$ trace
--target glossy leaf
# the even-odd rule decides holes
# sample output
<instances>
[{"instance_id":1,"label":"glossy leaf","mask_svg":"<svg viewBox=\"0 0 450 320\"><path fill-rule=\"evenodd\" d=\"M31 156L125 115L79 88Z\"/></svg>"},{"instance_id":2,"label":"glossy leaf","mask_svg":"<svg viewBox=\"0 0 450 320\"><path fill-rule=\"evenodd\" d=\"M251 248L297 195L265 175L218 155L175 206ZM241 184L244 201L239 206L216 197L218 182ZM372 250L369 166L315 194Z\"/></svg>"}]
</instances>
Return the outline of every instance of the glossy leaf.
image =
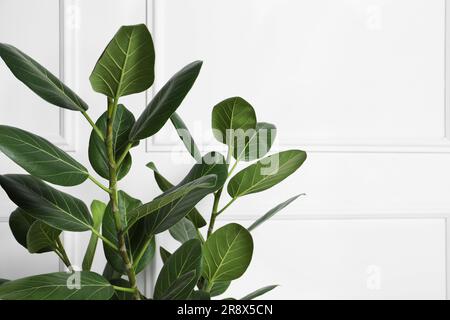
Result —
<instances>
[{"instance_id":1,"label":"glossy leaf","mask_svg":"<svg viewBox=\"0 0 450 320\"><path fill-rule=\"evenodd\" d=\"M253 241L249 232L239 224L232 223L224 226L214 232L207 240L204 245L203 260L204 265L203 274L211 285L219 281L230 281L238 278L243 275L251 261L253 250Z\"/></svg>"},{"instance_id":2,"label":"glossy leaf","mask_svg":"<svg viewBox=\"0 0 450 320\"><path fill-rule=\"evenodd\" d=\"M9 218L9 225L13 235L17 242L27 249L27 236L28 232L32 225L36 220L36 219L27 214L24 210L20 208L16 208L11 214Z\"/></svg>"},{"instance_id":3,"label":"glossy leaf","mask_svg":"<svg viewBox=\"0 0 450 320\"><path fill-rule=\"evenodd\" d=\"M170 118L170 119L178 134L183 143L188 151L191 155L196 161L200 161L201 157L200 151L187 127L179 115L175 112L174 112Z\"/></svg>"},{"instance_id":4,"label":"glossy leaf","mask_svg":"<svg viewBox=\"0 0 450 320\"><path fill-rule=\"evenodd\" d=\"M189 240L198 238L198 235L197 230L191 221L186 218L183 218L173 226L169 229L169 231L173 238L181 243L187 242Z\"/></svg>"},{"instance_id":5,"label":"glossy leaf","mask_svg":"<svg viewBox=\"0 0 450 320\"><path fill-rule=\"evenodd\" d=\"M113 148L116 159L120 157L125 150L128 144L128 135L135 121L134 115L123 105L118 105L113 125ZM109 180L109 170L107 149L104 141L103 141L93 129L90 136L89 147L89 161L96 172L102 177ZM118 171L117 176L118 180L122 179L129 171L133 160L129 152L124 159ZM96 125L106 137L107 123L107 111L97 120Z\"/></svg>"},{"instance_id":6,"label":"glossy leaf","mask_svg":"<svg viewBox=\"0 0 450 320\"><path fill-rule=\"evenodd\" d=\"M155 285L154 298L157 299L167 298L173 300L180 300L189 298L201 274L202 251L201 242L198 240L193 239L186 242L170 256L162 268ZM192 273L192 276L187 276ZM183 285L178 285L183 282ZM177 290L172 290L177 287ZM188 280L190 281L186 281L186 276Z\"/></svg>"},{"instance_id":7,"label":"glossy leaf","mask_svg":"<svg viewBox=\"0 0 450 320\"><path fill-rule=\"evenodd\" d=\"M27 247L30 253L38 253L50 251L54 251L57 247L56 240L59 236L61 234L61 230L56 229L41 221L35 221L31 226L28 232L27 237Z\"/></svg>"},{"instance_id":8,"label":"glossy leaf","mask_svg":"<svg viewBox=\"0 0 450 320\"><path fill-rule=\"evenodd\" d=\"M32 175L54 184L65 186L72 186L80 184L86 180L89 175L87 169L61 149L55 146L47 140L39 136L20 129L8 126L0 125L0 150L12 160Z\"/></svg>"},{"instance_id":9,"label":"glossy leaf","mask_svg":"<svg viewBox=\"0 0 450 320\"><path fill-rule=\"evenodd\" d=\"M115 35L106 48L97 62L90 77L90 81L93 89L97 92L102 93L111 98L116 98L144 91L150 87L154 80L154 66L155 56L153 44L151 36L147 28L143 23L138 25L122 26Z\"/></svg>"},{"instance_id":10,"label":"glossy leaf","mask_svg":"<svg viewBox=\"0 0 450 320\"><path fill-rule=\"evenodd\" d=\"M0 56L15 76L18 79L39 96L48 102L59 107L72 110L84 111L88 109L88 105L76 94L69 88L65 85L55 76L33 59L12 45L0 43Z\"/></svg>"},{"instance_id":11,"label":"glossy leaf","mask_svg":"<svg viewBox=\"0 0 450 320\"><path fill-rule=\"evenodd\" d=\"M95 273L82 271L73 274L62 272L58 272L33 276L7 282L0 286L0 299L9 300L108 300L114 293L114 289L103 277Z\"/></svg>"},{"instance_id":12,"label":"glossy leaf","mask_svg":"<svg viewBox=\"0 0 450 320\"><path fill-rule=\"evenodd\" d=\"M147 223L150 228L147 230L154 235L154 234L162 232L166 230L181 219L187 212L183 214L177 211L178 215L173 215L173 211L167 211L164 216L160 214L160 209L169 205L173 207L182 200L189 197L192 192L197 189L205 189L210 190L216 185L217 175L208 175L185 184L181 184L171 189L159 197L131 211L128 215L128 225L126 229L127 231L139 220L148 216L149 218Z\"/></svg>"},{"instance_id":13,"label":"glossy leaf","mask_svg":"<svg viewBox=\"0 0 450 320\"><path fill-rule=\"evenodd\" d=\"M256 127L256 115L252 106L245 100L239 97L231 97L219 103L213 108L212 115L212 125L214 137L220 142L229 145L227 146L232 146L236 137L245 135L250 130L252 134Z\"/></svg>"},{"instance_id":14,"label":"glossy leaf","mask_svg":"<svg viewBox=\"0 0 450 320\"><path fill-rule=\"evenodd\" d=\"M159 131L180 105L192 87L200 71L202 63L201 61L196 61L189 64L174 75L153 98L136 122L130 134L130 141L138 141L150 137Z\"/></svg>"},{"instance_id":15,"label":"glossy leaf","mask_svg":"<svg viewBox=\"0 0 450 320\"><path fill-rule=\"evenodd\" d=\"M172 254L161 246L160 249L160 255L163 262L164 265L168 259L171 255Z\"/></svg>"},{"instance_id":16,"label":"glossy leaf","mask_svg":"<svg viewBox=\"0 0 450 320\"><path fill-rule=\"evenodd\" d=\"M247 295L240 299L241 300L252 300L274 289L279 285L271 285L259 289Z\"/></svg>"},{"instance_id":17,"label":"glossy leaf","mask_svg":"<svg viewBox=\"0 0 450 320\"><path fill-rule=\"evenodd\" d=\"M28 175L9 174L0 176L0 184L6 192L10 199L18 206L24 210L35 219L40 220L60 230L75 231L85 231L90 229L92 225L92 219L86 206L82 201L66 193L56 190L38 179Z\"/></svg>"},{"instance_id":18,"label":"glossy leaf","mask_svg":"<svg viewBox=\"0 0 450 320\"><path fill-rule=\"evenodd\" d=\"M226 292L226 291L229 287L231 283L231 281L217 281L215 282L214 282L210 291L211 297L219 296L220 295Z\"/></svg>"},{"instance_id":19,"label":"glossy leaf","mask_svg":"<svg viewBox=\"0 0 450 320\"><path fill-rule=\"evenodd\" d=\"M111 282L113 280L119 279L122 277L122 273L121 272L117 272L111 265L109 262L106 262L102 275L105 278L109 281Z\"/></svg>"},{"instance_id":20,"label":"glossy leaf","mask_svg":"<svg viewBox=\"0 0 450 320\"><path fill-rule=\"evenodd\" d=\"M239 172L229 181L227 189L230 196L235 198L249 194L263 191L270 188L283 180L296 171L303 163L306 159L306 154L304 151L296 150L290 150L271 155L262 159Z\"/></svg>"},{"instance_id":21,"label":"glossy leaf","mask_svg":"<svg viewBox=\"0 0 450 320\"><path fill-rule=\"evenodd\" d=\"M93 228L99 233L101 227L103 218L106 208L106 204L98 200L94 200L90 207L93 219ZM83 271L88 271L91 269L95 254L98 242L98 238L96 234L92 233L90 239L88 246L86 250L84 258L82 263L82 267Z\"/></svg>"},{"instance_id":22,"label":"glossy leaf","mask_svg":"<svg viewBox=\"0 0 450 320\"><path fill-rule=\"evenodd\" d=\"M170 182L163 176L161 174L157 169L154 163L150 161L146 166L152 170L154 171L154 176L155 180L157 183L159 188L164 192L172 188L173 184ZM186 216L186 218L190 220L194 225L196 228L200 228L206 225L206 222L201 214L200 214L196 208L193 208Z\"/></svg>"},{"instance_id":23,"label":"glossy leaf","mask_svg":"<svg viewBox=\"0 0 450 320\"><path fill-rule=\"evenodd\" d=\"M238 160L249 161L255 160L260 158L266 155L270 150L275 139L276 135L276 128L273 124L261 122L256 124L255 130L248 130L248 134L244 134L241 136L238 135L235 139L233 146L233 157Z\"/></svg>"},{"instance_id":24,"label":"glossy leaf","mask_svg":"<svg viewBox=\"0 0 450 320\"><path fill-rule=\"evenodd\" d=\"M298 198L299 197L305 194L300 194L298 195L293 197L279 204L270 210L265 214L254 222L248 229L248 231L251 231L267 220L274 216L277 213L283 209Z\"/></svg>"}]
</instances>

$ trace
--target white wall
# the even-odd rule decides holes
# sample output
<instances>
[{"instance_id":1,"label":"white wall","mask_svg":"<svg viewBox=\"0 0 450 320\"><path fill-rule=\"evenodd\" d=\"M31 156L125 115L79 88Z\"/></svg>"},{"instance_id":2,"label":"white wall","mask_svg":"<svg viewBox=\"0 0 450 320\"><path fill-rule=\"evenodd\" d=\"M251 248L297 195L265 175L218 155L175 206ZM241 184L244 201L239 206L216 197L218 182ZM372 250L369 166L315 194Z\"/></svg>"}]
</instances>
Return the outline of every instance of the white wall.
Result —
<instances>
[{"instance_id":1,"label":"white wall","mask_svg":"<svg viewBox=\"0 0 450 320\"><path fill-rule=\"evenodd\" d=\"M299 172L272 190L246 197L231 207L221 223L237 220L246 226L274 205L300 192L308 193L255 232L255 256L248 273L232 286L230 293L238 297L263 285L281 284L267 298L447 298L448 217L450 212L450 111L447 99L447 63L446 0L90 0L0 0L0 42L13 43L56 73L89 103L91 116L96 119L105 109L105 98L91 90L88 77L99 55L120 25L146 22L153 34L156 50L156 88L160 88L173 73L192 60L205 60L200 77L179 111L205 151L218 147L208 133L212 106L226 97L240 95L253 104L259 120L276 123L278 130L278 143L274 150L301 148L308 152L309 158ZM0 62L0 123L15 125L45 136L87 164L87 144L90 128L76 113L60 110L43 102L14 79L4 64ZM192 164L168 125L165 130L133 151L135 168L122 184L134 196L149 200L158 192L151 173L143 166L149 161L157 162L162 172L176 182ZM58 262L52 255L31 256L13 240L6 223L13 205L0 190L0 277L11 278L59 269ZM89 234L69 234L65 239L72 259L80 264L83 252L78 245L86 243ZM70 190L89 203L94 198L107 199L95 186L88 183ZM153 94L152 91L125 99L128 108L139 114ZM0 173L21 172L20 168L0 154ZM158 263L146 272L143 282L150 284ZM175 244L163 235L158 241L169 247ZM206 214L210 208L206 200L199 208ZM95 266L100 270L105 259L100 255Z\"/></svg>"}]
</instances>

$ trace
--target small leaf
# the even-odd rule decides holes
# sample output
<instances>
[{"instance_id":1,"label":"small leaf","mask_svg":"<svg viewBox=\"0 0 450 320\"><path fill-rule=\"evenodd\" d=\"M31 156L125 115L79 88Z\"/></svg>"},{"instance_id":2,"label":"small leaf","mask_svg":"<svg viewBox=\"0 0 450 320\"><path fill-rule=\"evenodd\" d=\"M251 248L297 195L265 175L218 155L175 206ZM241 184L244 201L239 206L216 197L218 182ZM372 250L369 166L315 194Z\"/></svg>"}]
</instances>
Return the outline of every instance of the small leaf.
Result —
<instances>
[{"instance_id":1,"label":"small leaf","mask_svg":"<svg viewBox=\"0 0 450 320\"><path fill-rule=\"evenodd\" d=\"M147 28L143 23L138 25L122 26L115 35L106 48L97 62L90 77L90 81L93 89L97 92L102 93L111 98L116 98L144 91L150 87L154 80L154 66L155 56L153 44L151 36Z\"/></svg>"},{"instance_id":2,"label":"small leaf","mask_svg":"<svg viewBox=\"0 0 450 320\"><path fill-rule=\"evenodd\" d=\"M196 161L200 161L201 157L200 151L199 151L198 147L195 142L187 127L179 115L175 112L174 112L170 118L172 123L176 130L180 138L184 144L186 148L191 155Z\"/></svg>"},{"instance_id":3,"label":"small leaf","mask_svg":"<svg viewBox=\"0 0 450 320\"><path fill-rule=\"evenodd\" d=\"M94 200L90 206L93 219L93 228L99 233L102 222L104 213L106 208L106 204L98 200ZM96 250L98 241L98 238L96 234L92 233L90 239L82 264L83 271L88 271L91 269Z\"/></svg>"},{"instance_id":4,"label":"small leaf","mask_svg":"<svg viewBox=\"0 0 450 320\"><path fill-rule=\"evenodd\" d=\"M11 45L0 43L0 56L15 76L35 93L46 101L61 108L80 111L85 111L88 109L88 105L77 95L46 69L30 57L18 49Z\"/></svg>"},{"instance_id":5,"label":"small leaf","mask_svg":"<svg viewBox=\"0 0 450 320\"><path fill-rule=\"evenodd\" d=\"M201 61L196 61L187 65L173 76L155 96L148 105L136 122L132 129L129 137L131 141L138 141L150 137L159 131L180 105L192 87L200 71L202 63Z\"/></svg>"},{"instance_id":6,"label":"small leaf","mask_svg":"<svg viewBox=\"0 0 450 320\"><path fill-rule=\"evenodd\" d=\"M214 137L220 142L226 144L231 147L233 144L236 137L245 135L250 129L254 132L256 126L256 115L252 106L245 100L239 97L231 97L219 103L213 108L212 115L212 125Z\"/></svg>"},{"instance_id":7,"label":"small leaf","mask_svg":"<svg viewBox=\"0 0 450 320\"><path fill-rule=\"evenodd\" d=\"M61 234L61 230L56 229L48 225L41 221L35 221L31 226L28 232L27 237L27 247L30 253L40 253L44 252L53 251L57 248L56 240L59 236Z\"/></svg>"},{"instance_id":8,"label":"small leaf","mask_svg":"<svg viewBox=\"0 0 450 320\"><path fill-rule=\"evenodd\" d=\"M24 278L7 282L0 286L0 299L7 300L108 300L114 293L114 289L103 277L95 273L82 271L72 274L63 272L59 272L39 275Z\"/></svg>"},{"instance_id":9,"label":"small leaf","mask_svg":"<svg viewBox=\"0 0 450 320\"><path fill-rule=\"evenodd\" d=\"M233 146L233 157L238 160L249 161L255 160L260 158L266 155L270 150L275 139L276 135L276 128L273 124L265 123L261 122L256 124L256 129L254 130L250 129L242 135L236 136Z\"/></svg>"},{"instance_id":10,"label":"small leaf","mask_svg":"<svg viewBox=\"0 0 450 320\"><path fill-rule=\"evenodd\" d=\"M92 226L92 219L86 206L82 201L66 193L56 190L38 179L28 175L9 174L0 176L0 184L14 203L35 219L42 221L60 230L75 231L84 231L89 230Z\"/></svg>"},{"instance_id":11,"label":"small leaf","mask_svg":"<svg viewBox=\"0 0 450 320\"><path fill-rule=\"evenodd\" d=\"M0 125L0 149L3 153L33 176L37 177L54 184L65 186L72 186L80 184L86 180L89 175L87 169L66 153L42 137L20 129L8 126Z\"/></svg>"},{"instance_id":12,"label":"small leaf","mask_svg":"<svg viewBox=\"0 0 450 320\"><path fill-rule=\"evenodd\" d=\"M251 293L240 299L241 300L252 300L272 290L278 286L279 285L271 285L259 289Z\"/></svg>"},{"instance_id":13,"label":"small leaf","mask_svg":"<svg viewBox=\"0 0 450 320\"><path fill-rule=\"evenodd\" d=\"M203 261L204 263L203 274L207 279L210 285L220 281L230 281L238 278L243 275L251 261L253 250L253 241L249 232L239 224L231 223L215 231L206 241L204 245Z\"/></svg>"},{"instance_id":14,"label":"small leaf","mask_svg":"<svg viewBox=\"0 0 450 320\"><path fill-rule=\"evenodd\" d=\"M27 235L29 230L31 226L36 220L25 212L22 208L16 208L11 214L9 218L9 225L15 239L20 244L25 248L27 248Z\"/></svg>"},{"instance_id":15,"label":"small leaf","mask_svg":"<svg viewBox=\"0 0 450 320\"><path fill-rule=\"evenodd\" d=\"M270 210L265 214L254 222L248 229L248 231L251 231L267 220L274 216L275 214L283 209L299 197L305 194L300 194L298 195L293 197L279 204Z\"/></svg>"},{"instance_id":16,"label":"small leaf","mask_svg":"<svg viewBox=\"0 0 450 320\"><path fill-rule=\"evenodd\" d=\"M164 177L161 174L157 169L154 163L150 161L146 166L152 170L154 171L154 176L155 180L157 183L159 188L164 192L172 188L173 184L170 182ZM200 228L206 225L206 222L203 217L198 211L195 207L186 215L186 218L190 220L194 225L196 228Z\"/></svg>"},{"instance_id":17,"label":"small leaf","mask_svg":"<svg viewBox=\"0 0 450 320\"><path fill-rule=\"evenodd\" d=\"M169 229L169 231L173 238L181 243L187 242L189 240L198 238L197 230L191 221L185 218L183 218L177 223Z\"/></svg>"},{"instance_id":18,"label":"small leaf","mask_svg":"<svg viewBox=\"0 0 450 320\"><path fill-rule=\"evenodd\" d=\"M171 255L172 254L161 246L160 249L160 255L163 262L165 264L168 259Z\"/></svg>"},{"instance_id":19,"label":"small leaf","mask_svg":"<svg viewBox=\"0 0 450 320\"><path fill-rule=\"evenodd\" d=\"M135 121L134 115L124 106L120 104L117 108L116 114L114 118L113 129L113 145L114 155L117 160L125 150L128 144L128 135ZM109 180L109 170L107 149L104 141L103 141L94 130L91 133L89 143L89 161L96 172L102 177ZM124 159L118 171L117 176L118 180L122 179L129 171L133 160L129 152ZM99 129L106 137L107 123L107 111L96 121L96 125Z\"/></svg>"},{"instance_id":20,"label":"small leaf","mask_svg":"<svg viewBox=\"0 0 450 320\"><path fill-rule=\"evenodd\" d=\"M296 150L290 150L271 155L262 159L237 173L228 183L227 191L231 197L235 198L249 194L264 191L279 183L297 170L303 163L306 159L306 154L304 151Z\"/></svg>"},{"instance_id":21,"label":"small leaf","mask_svg":"<svg viewBox=\"0 0 450 320\"><path fill-rule=\"evenodd\" d=\"M154 296L155 299L160 299L165 298L173 300L180 300L187 299L191 294L201 274L202 251L201 242L198 240L194 239L186 242L168 258L161 271L156 282ZM179 288L176 292L174 288ZM183 282L183 285L178 285ZM187 282L185 277L189 280Z\"/></svg>"}]
</instances>

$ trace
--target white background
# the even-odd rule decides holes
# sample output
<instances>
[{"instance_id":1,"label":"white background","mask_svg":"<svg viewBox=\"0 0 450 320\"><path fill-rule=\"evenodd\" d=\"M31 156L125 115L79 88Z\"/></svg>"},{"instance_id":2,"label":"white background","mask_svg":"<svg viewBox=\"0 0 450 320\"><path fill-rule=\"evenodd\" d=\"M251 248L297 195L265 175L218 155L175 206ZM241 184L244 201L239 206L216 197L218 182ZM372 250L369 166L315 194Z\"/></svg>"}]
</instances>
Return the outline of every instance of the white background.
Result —
<instances>
[{"instance_id":1,"label":"white background","mask_svg":"<svg viewBox=\"0 0 450 320\"><path fill-rule=\"evenodd\" d=\"M91 90L88 77L103 49L121 24L146 23L152 32L156 49L156 89L160 88L171 75L189 62L200 59L205 62L198 81L179 110L204 152L218 147L209 135L211 109L216 103L230 96L241 95L255 107L259 121L274 122L278 128L277 150L300 148L308 152L308 159L297 173L271 190L246 197L231 206L220 222L237 221L246 226L278 203L298 193L307 193L254 233L255 255L248 272L230 287L229 295L239 297L264 285L281 284L267 298L285 299L340 298L405 298L446 299L448 287L448 219L450 211L450 127L447 78L446 0L109 0L0 0L0 40L17 46L59 76L91 105L89 112L95 120L105 109L105 98ZM0 123L18 126L46 137L87 165L87 143L91 127L75 112L63 111L42 101L14 78L4 64L0 62ZM153 160L162 172L176 183L192 164L169 124L162 132L133 150L134 169L120 185L131 194L147 202L159 192L145 163ZM12 278L57 270L61 267L53 254L31 255L12 238L7 221L14 206L0 190L0 278ZM81 265L87 234L65 234L65 244L74 263ZM81 186L68 189L89 204L94 198L106 200L106 196L88 181ZM155 92L151 91L124 99L126 106L138 115ZM149 294L155 272L160 266L159 255L157 262L142 275L142 287ZM23 171L0 154L0 174ZM176 244L164 235L157 240L172 250ZM198 207L208 217L211 198ZM94 267L100 271L104 264L103 254L99 254Z\"/></svg>"}]
</instances>

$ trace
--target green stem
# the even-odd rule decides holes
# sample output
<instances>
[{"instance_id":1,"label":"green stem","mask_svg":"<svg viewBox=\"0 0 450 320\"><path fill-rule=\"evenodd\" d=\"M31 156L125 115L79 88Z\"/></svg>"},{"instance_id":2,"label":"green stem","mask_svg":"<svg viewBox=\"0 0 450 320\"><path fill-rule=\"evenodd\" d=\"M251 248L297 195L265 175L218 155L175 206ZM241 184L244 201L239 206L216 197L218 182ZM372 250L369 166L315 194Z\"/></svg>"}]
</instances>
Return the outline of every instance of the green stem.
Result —
<instances>
[{"instance_id":1,"label":"green stem","mask_svg":"<svg viewBox=\"0 0 450 320\"><path fill-rule=\"evenodd\" d=\"M94 176L89 175L88 177L89 179L103 190L108 193L111 193L111 190L105 186L93 177Z\"/></svg>"},{"instance_id":2,"label":"green stem","mask_svg":"<svg viewBox=\"0 0 450 320\"><path fill-rule=\"evenodd\" d=\"M119 209L117 179L117 165L114 153L113 138L113 125L117 107L118 100L116 99L112 100L108 98L108 115L107 122L106 145L108 157L109 175L110 202L117 232L119 253L124 263L130 284L131 289L133 289L133 295L135 300L140 300L140 295L137 287L137 283L135 271L129 257L125 241L126 233L123 226L121 214Z\"/></svg>"},{"instance_id":3,"label":"green stem","mask_svg":"<svg viewBox=\"0 0 450 320\"><path fill-rule=\"evenodd\" d=\"M91 230L92 232L106 244L116 251L119 252L119 251L118 247L105 237L92 227Z\"/></svg>"},{"instance_id":4,"label":"green stem","mask_svg":"<svg viewBox=\"0 0 450 320\"><path fill-rule=\"evenodd\" d=\"M211 235L214 229L215 219L216 221L218 207L221 195L223 189L221 187L214 195L214 201L212 210L211 215L210 221L207 234L207 239Z\"/></svg>"},{"instance_id":5,"label":"green stem","mask_svg":"<svg viewBox=\"0 0 450 320\"><path fill-rule=\"evenodd\" d=\"M103 142L105 140L104 136L100 129L96 126L94 122L87 113L86 111L82 111L83 116L84 116L92 127L93 129Z\"/></svg>"},{"instance_id":6,"label":"green stem","mask_svg":"<svg viewBox=\"0 0 450 320\"><path fill-rule=\"evenodd\" d=\"M126 147L124 151L117 161L117 167L119 168L121 165L123 161L127 155L130 149L132 148L133 144L131 143L129 143Z\"/></svg>"},{"instance_id":7,"label":"green stem","mask_svg":"<svg viewBox=\"0 0 450 320\"><path fill-rule=\"evenodd\" d=\"M135 259L134 263L133 264L133 268L135 268L136 269L140 261L144 255L153 238L153 236L151 236L147 241L140 251Z\"/></svg>"},{"instance_id":8,"label":"green stem","mask_svg":"<svg viewBox=\"0 0 450 320\"><path fill-rule=\"evenodd\" d=\"M220 215L220 214L228 208L237 198L232 198L223 208L216 213L216 216Z\"/></svg>"},{"instance_id":9,"label":"green stem","mask_svg":"<svg viewBox=\"0 0 450 320\"><path fill-rule=\"evenodd\" d=\"M118 286L113 286L114 289L118 291L128 292L129 293L133 293L133 294L135 293L135 289L131 288L122 287Z\"/></svg>"}]
</instances>

